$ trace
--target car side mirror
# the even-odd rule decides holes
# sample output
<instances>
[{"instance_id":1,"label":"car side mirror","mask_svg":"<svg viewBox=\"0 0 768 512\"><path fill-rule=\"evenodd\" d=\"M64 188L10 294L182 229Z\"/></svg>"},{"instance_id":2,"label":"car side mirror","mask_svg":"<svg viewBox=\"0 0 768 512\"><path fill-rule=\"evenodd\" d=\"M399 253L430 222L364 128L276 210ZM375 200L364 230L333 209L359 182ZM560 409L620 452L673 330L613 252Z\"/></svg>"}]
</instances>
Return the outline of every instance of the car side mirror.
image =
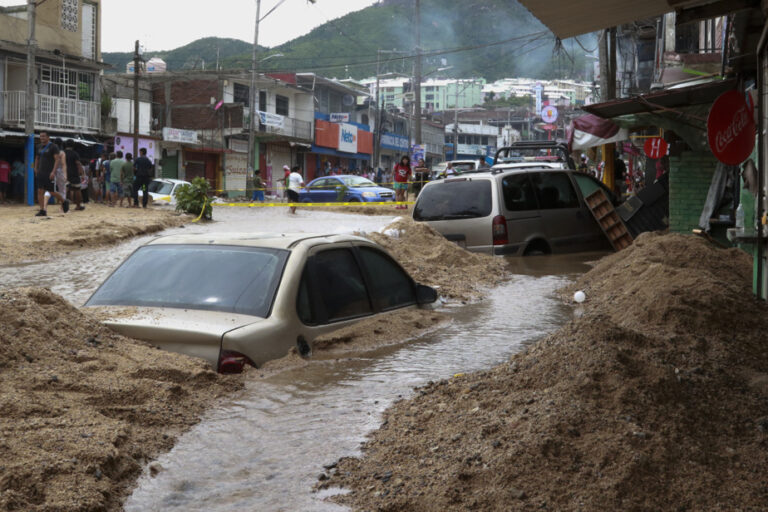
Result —
<instances>
[{"instance_id":1,"label":"car side mirror","mask_svg":"<svg viewBox=\"0 0 768 512\"><path fill-rule=\"evenodd\" d=\"M417 284L415 292L416 292L416 300L418 305L424 305L433 303L437 301L438 297L437 291L433 288L427 285Z\"/></svg>"}]
</instances>

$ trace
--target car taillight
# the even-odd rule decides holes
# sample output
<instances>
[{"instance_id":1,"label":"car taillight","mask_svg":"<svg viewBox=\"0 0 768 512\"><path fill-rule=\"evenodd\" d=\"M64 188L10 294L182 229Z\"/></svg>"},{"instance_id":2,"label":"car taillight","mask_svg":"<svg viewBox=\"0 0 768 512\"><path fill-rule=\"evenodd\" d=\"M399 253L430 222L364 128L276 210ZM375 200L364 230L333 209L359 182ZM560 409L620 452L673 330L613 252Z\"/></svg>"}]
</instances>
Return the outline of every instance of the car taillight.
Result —
<instances>
[{"instance_id":1,"label":"car taillight","mask_svg":"<svg viewBox=\"0 0 768 512\"><path fill-rule=\"evenodd\" d=\"M236 374L242 372L245 365L248 364L255 367L255 364L246 356L238 352L232 351L222 350L219 357L218 366L218 372L222 374Z\"/></svg>"},{"instance_id":2,"label":"car taillight","mask_svg":"<svg viewBox=\"0 0 768 512\"><path fill-rule=\"evenodd\" d=\"M504 216L500 215L494 217L492 224L493 245L504 245L508 244L508 237L506 220Z\"/></svg>"}]
</instances>

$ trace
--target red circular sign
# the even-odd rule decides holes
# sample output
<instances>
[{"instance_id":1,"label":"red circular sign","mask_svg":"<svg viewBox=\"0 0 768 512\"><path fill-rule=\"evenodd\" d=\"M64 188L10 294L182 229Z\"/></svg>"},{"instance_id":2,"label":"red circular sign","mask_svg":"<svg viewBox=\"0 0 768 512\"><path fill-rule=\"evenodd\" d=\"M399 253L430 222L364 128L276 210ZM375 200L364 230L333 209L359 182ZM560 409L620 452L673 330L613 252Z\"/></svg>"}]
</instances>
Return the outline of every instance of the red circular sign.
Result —
<instances>
[{"instance_id":1,"label":"red circular sign","mask_svg":"<svg viewBox=\"0 0 768 512\"><path fill-rule=\"evenodd\" d=\"M744 95L736 90L732 90L724 93L717 98L710 111L707 122L708 141L711 150L718 160L728 165L738 165L747 159L752 152L755 144L756 127L753 115L745 100Z\"/></svg>"},{"instance_id":2,"label":"red circular sign","mask_svg":"<svg viewBox=\"0 0 768 512\"><path fill-rule=\"evenodd\" d=\"M645 141L644 147L644 151L647 156L652 159L657 159L661 158L667 154L668 146L667 142L663 139L659 137L650 138Z\"/></svg>"}]
</instances>

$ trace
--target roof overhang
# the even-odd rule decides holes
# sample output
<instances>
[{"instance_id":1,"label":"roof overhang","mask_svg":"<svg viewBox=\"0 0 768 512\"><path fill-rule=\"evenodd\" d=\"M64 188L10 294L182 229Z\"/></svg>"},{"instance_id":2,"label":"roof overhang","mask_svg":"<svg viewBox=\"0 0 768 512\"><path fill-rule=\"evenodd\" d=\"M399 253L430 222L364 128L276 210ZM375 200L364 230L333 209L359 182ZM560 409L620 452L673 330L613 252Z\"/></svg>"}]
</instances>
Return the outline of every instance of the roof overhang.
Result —
<instances>
[{"instance_id":1,"label":"roof overhang","mask_svg":"<svg viewBox=\"0 0 768 512\"><path fill-rule=\"evenodd\" d=\"M603 29L630 23L675 11L687 21L693 21L722 15L744 9L759 6L759 0L646 0L642 1L632 0L519 0L524 6L559 38L563 39Z\"/></svg>"},{"instance_id":2,"label":"roof overhang","mask_svg":"<svg viewBox=\"0 0 768 512\"><path fill-rule=\"evenodd\" d=\"M716 98L726 91L736 88L737 84L736 78L728 80L718 80L703 84L679 88L672 88L657 92L628 98L624 98L582 107L580 109L605 119L611 119L623 115L672 110L679 108L713 103Z\"/></svg>"}]
</instances>

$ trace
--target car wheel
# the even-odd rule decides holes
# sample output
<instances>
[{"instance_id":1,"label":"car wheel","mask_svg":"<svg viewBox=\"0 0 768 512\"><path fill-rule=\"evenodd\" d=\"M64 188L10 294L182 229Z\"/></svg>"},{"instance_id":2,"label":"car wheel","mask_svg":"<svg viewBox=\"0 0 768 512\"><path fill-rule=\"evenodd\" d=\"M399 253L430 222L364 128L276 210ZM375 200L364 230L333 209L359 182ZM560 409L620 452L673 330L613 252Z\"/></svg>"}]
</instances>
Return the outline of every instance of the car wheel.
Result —
<instances>
[{"instance_id":1,"label":"car wheel","mask_svg":"<svg viewBox=\"0 0 768 512\"><path fill-rule=\"evenodd\" d=\"M546 255L551 254L551 250L547 242L541 239L537 239L530 242L526 247L523 253L523 256L529 256Z\"/></svg>"},{"instance_id":2,"label":"car wheel","mask_svg":"<svg viewBox=\"0 0 768 512\"><path fill-rule=\"evenodd\" d=\"M361 199L356 197L353 197L349 199L349 202L361 202Z\"/></svg>"}]
</instances>

